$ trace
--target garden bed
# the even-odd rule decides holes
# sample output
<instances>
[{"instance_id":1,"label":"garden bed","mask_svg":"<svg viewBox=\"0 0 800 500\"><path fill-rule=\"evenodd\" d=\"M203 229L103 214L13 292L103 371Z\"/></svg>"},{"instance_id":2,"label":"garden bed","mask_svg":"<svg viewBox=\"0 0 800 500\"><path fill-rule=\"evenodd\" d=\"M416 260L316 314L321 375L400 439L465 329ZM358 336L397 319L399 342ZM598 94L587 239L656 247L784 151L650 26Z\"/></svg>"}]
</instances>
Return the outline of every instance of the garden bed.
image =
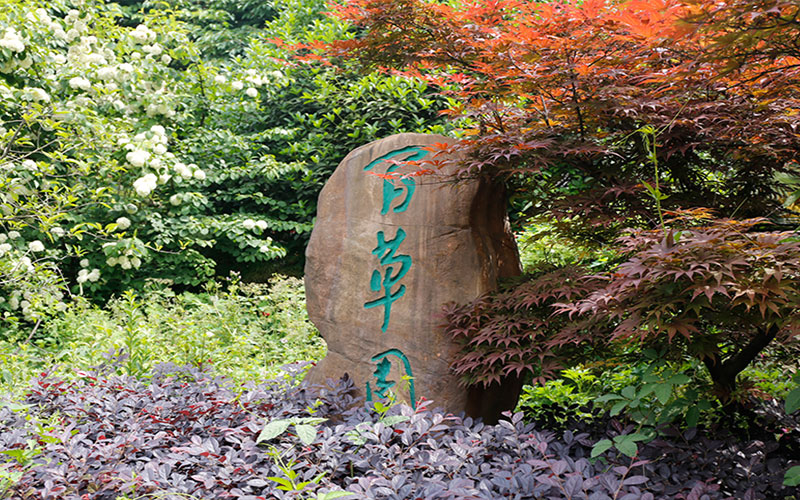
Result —
<instances>
[{"instance_id":1,"label":"garden bed","mask_svg":"<svg viewBox=\"0 0 800 500\"><path fill-rule=\"evenodd\" d=\"M750 435L717 429L672 432L639 447L639 456L631 459L610 449L598 459L589 459L594 442L631 430L606 416L566 424L567 430L551 431L526 422L520 412L494 426L432 410L436 402L422 403L415 411L404 405L364 407L346 394L351 385L346 379L315 397L290 377L241 388L197 370L161 364L149 380L114 375L109 367L83 374L74 382L45 377L36 380L25 398L0 410L0 445L5 461L0 466L0 480L5 477L5 499L110 499L179 498L210 499L335 498L347 492L350 498L412 499L579 498L601 499L722 498L785 499L798 494L795 488L781 486L785 470L800 461L800 423L772 403L753 407ZM319 417L311 436L291 425L276 437L257 442L265 423Z\"/></svg>"}]
</instances>

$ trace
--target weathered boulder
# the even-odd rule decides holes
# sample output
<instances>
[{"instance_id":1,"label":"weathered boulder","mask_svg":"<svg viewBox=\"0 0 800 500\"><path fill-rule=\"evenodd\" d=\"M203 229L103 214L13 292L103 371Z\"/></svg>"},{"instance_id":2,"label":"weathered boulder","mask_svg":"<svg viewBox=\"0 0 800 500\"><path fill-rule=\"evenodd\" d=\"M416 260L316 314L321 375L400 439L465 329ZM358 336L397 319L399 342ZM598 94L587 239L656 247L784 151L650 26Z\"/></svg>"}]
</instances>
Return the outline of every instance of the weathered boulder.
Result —
<instances>
[{"instance_id":1,"label":"weathered boulder","mask_svg":"<svg viewBox=\"0 0 800 500\"><path fill-rule=\"evenodd\" d=\"M388 172L403 174L416 168L387 161L421 160L437 153L425 148L436 143L453 143L452 139L435 135L399 134L365 145L351 152L340 164L320 194L316 221L306 253L305 282L309 315L328 344L328 355L311 370L306 380L314 385L347 373L368 399L392 393L412 404L421 396L450 411L463 411L492 420L515 402L519 391L519 379L488 390L464 389L448 367L458 346L441 331L439 314L446 302L466 302L496 287L498 279L521 272L516 245L508 227L503 190L485 181L450 182L446 172L402 179L379 176Z\"/></svg>"}]
</instances>

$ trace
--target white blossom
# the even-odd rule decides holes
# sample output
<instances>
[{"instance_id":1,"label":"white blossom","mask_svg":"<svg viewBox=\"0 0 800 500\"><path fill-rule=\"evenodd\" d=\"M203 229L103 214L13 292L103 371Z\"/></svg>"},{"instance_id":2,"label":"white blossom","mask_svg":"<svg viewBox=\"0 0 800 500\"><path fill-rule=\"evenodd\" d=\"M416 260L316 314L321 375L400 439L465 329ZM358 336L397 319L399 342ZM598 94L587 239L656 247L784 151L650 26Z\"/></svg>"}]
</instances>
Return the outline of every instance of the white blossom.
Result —
<instances>
[{"instance_id":1,"label":"white blossom","mask_svg":"<svg viewBox=\"0 0 800 500\"><path fill-rule=\"evenodd\" d=\"M9 243L0 243L0 257L2 257L6 253L11 251L12 247Z\"/></svg>"},{"instance_id":2,"label":"white blossom","mask_svg":"<svg viewBox=\"0 0 800 500\"><path fill-rule=\"evenodd\" d=\"M263 220L260 220L256 222L256 226L261 230L266 230L268 226L267 222Z\"/></svg>"},{"instance_id":3,"label":"white blossom","mask_svg":"<svg viewBox=\"0 0 800 500\"><path fill-rule=\"evenodd\" d=\"M161 61L164 65L168 65L170 64L172 60L171 56L167 54L163 54L161 57Z\"/></svg>"},{"instance_id":4,"label":"white blossom","mask_svg":"<svg viewBox=\"0 0 800 500\"><path fill-rule=\"evenodd\" d=\"M50 97L44 89L34 87L28 89L34 101L43 102L50 102Z\"/></svg>"},{"instance_id":5,"label":"white blossom","mask_svg":"<svg viewBox=\"0 0 800 500\"><path fill-rule=\"evenodd\" d=\"M22 256L19 261L20 267L24 268L27 272L32 272L34 269L32 262L27 256Z\"/></svg>"},{"instance_id":6,"label":"white blossom","mask_svg":"<svg viewBox=\"0 0 800 500\"><path fill-rule=\"evenodd\" d=\"M8 234L8 238L13 240L21 237L20 233L17 231L9 231Z\"/></svg>"},{"instance_id":7,"label":"white blossom","mask_svg":"<svg viewBox=\"0 0 800 500\"><path fill-rule=\"evenodd\" d=\"M252 230L255 226L256 224L254 220L250 219L247 219L242 223L244 228L248 230Z\"/></svg>"},{"instance_id":8,"label":"white blossom","mask_svg":"<svg viewBox=\"0 0 800 500\"><path fill-rule=\"evenodd\" d=\"M130 37L137 43L143 44L154 41L156 37L156 33L151 30L144 24L139 24L134 30L130 32Z\"/></svg>"},{"instance_id":9,"label":"white blossom","mask_svg":"<svg viewBox=\"0 0 800 500\"><path fill-rule=\"evenodd\" d=\"M231 87L235 90L242 90L244 86L243 82L239 81L240 80L236 80L231 83Z\"/></svg>"},{"instance_id":10,"label":"white blossom","mask_svg":"<svg viewBox=\"0 0 800 500\"><path fill-rule=\"evenodd\" d=\"M166 135L166 131L164 127L160 125L153 125L150 130L155 134L159 136L162 136Z\"/></svg>"},{"instance_id":11,"label":"white blossom","mask_svg":"<svg viewBox=\"0 0 800 500\"><path fill-rule=\"evenodd\" d=\"M194 178L201 181L206 179L206 175L204 171L199 169L194 171Z\"/></svg>"},{"instance_id":12,"label":"white blossom","mask_svg":"<svg viewBox=\"0 0 800 500\"><path fill-rule=\"evenodd\" d=\"M175 164L174 168L176 172L180 177L184 179L188 179L192 177L192 173L190 169L184 164L180 162Z\"/></svg>"},{"instance_id":13,"label":"white blossom","mask_svg":"<svg viewBox=\"0 0 800 500\"><path fill-rule=\"evenodd\" d=\"M94 282L98 281L100 277L100 270L96 268L95 268L87 276L89 281Z\"/></svg>"},{"instance_id":14,"label":"white blossom","mask_svg":"<svg viewBox=\"0 0 800 500\"><path fill-rule=\"evenodd\" d=\"M130 262L133 267L138 269L140 267L141 263L141 259L137 257L132 257L130 260Z\"/></svg>"},{"instance_id":15,"label":"white blossom","mask_svg":"<svg viewBox=\"0 0 800 500\"><path fill-rule=\"evenodd\" d=\"M157 56L162 54L163 50L161 46L160 45L156 43L157 44L148 45L144 45L142 48L143 51L153 56Z\"/></svg>"},{"instance_id":16,"label":"white blossom","mask_svg":"<svg viewBox=\"0 0 800 500\"><path fill-rule=\"evenodd\" d=\"M57 237L61 237L65 235L65 231L62 227L58 226L55 226L50 229L50 231L53 235Z\"/></svg>"},{"instance_id":17,"label":"white blossom","mask_svg":"<svg viewBox=\"0 0 800 500\"><path fill-rule=\"evenodd\" d=\"M79 263L80 267L84 268L89 266L90 263L89 260L84 258Z\"/></svg>"},{"instance_id":18,"label":"white blossom","mask_svg":"<svg viewBox=\"0 0 800 500\"><path fill-rule=\"evenodd\" d=\"M254 98L258 97L258 92L255 88L251 87L245 91L246 95L252 98Z\"/></svg>"},{"instance_id":19,"label":"white blossom","mask_svg":"<svg viewBox=\"0 0 800 500\"><path fill-rule=\"evenodd\" d=\"M6 28L2 38L0 38L0 47L2 47L11 50L11 51L19 53L25 50L25 45L21 38L14 28Z\"/></svg>"},{"instance_id":20,"label":"white blossom","mask_svg":"<svg viewBox=\"0 0 800 500\"><path fill-rule=\"evenodd\" d=\"M178 194L173 194L169 199L169 201L171 205L176 206L180 205L182 201L182 197Z\"/></svg>"},{"instance_id":21,"label":"white blossom","mask_svg":"<svg viewBox=\"0 0 800 500\"><path fill-rule=\"evenodd\" d=\"M131 220L126 217L122 216L116 219L117 229L121 230L125 230L129 228L131 224Z\"/></svg>"},{"instance_id":22,"label":"white blossom","mask_svg":"<svg viewBox=\"0 0 800 500\"><path fill-rule=\"evenodd\" d=\"M126 158L129 163L135 167L142 167L147 161L151 156L149 152L141 150L135 150L126 154Z\"/></svg>"},{"instance_id":23,"label":"white blossom","mask_svg":"<svg viewBox=\"0 0 800 500\"><path fill-rule=\"evenodd\" d=\"M42 252L46 249L45 248L43 244L40 240L36 240L29 242L28 247L30 251L35 252Z\"/></svg>"},{"instance_id":24,"label":"white blossom","mask_svg":"<svg viewBox=\"0 0 800 500\"><path fill-rule=\"evenodd\" d=\"M219 74L214 77L214 81L219 84L223 84L226 83L227 79L224 75Z\"/></svg>"},{"instance_id":25,"label":"white blossom","mask_svg":"<svg viewBox=\"0 0 800 500\"><path fill-rule=\"evenodd\" d=\"M89 91L91 87L91 83L88 79L81 77L74 77L69 80L69 86L74 89L81 89L85 91Z\"/></svg>"},{"instance_id":26,"label":"white blossom","mask_svg":"<svg viewBox=\"0 0 800 500\"><path fill-rule=\"evenodd\" d=\"M106 66L101 68L97 72L97 77L102 80L111 80L116 78L118 70L114 67L110 66Z\"/></svg>"},{"instance_id":27,"label":"white blossom","mask_svg":"<svg viewBox=\"0 0 800 500\"><path fill-rule=\"evenodd\" d=\"M167 152L167 148L162 144L157 144L153 149L154 154L162 155Z\"/></svg>"},{"instance_id":28,"label":"white blossom","mask_svg":"<svg viewBox=\"0 0 800 500\"><path fill-rule=\"evenodd\" d=\"M28 170L33 171L37 170L38 168L36 162L32 160L28 159L27 159L22 162L22 167Z\"/></svg>"},{"instance_id":29,"label":"white blossom","mask_svg":"<svg viewBox=\"0 0 800 500\"><path fill-rule=\"evenodd\" d=\"M138 179L134 182L133 186L138 195L144 197L149 195L156 188L158 179L155 175L151 173L144 176Z\"/></svg>"}]
</instances>

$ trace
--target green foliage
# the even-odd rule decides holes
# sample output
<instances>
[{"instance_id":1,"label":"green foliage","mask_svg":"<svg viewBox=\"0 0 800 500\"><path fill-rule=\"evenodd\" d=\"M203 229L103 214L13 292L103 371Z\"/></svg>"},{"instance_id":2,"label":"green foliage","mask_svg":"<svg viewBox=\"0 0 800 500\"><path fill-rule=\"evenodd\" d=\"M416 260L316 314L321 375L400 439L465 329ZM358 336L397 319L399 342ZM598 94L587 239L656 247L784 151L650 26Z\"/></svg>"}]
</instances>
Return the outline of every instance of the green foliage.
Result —
<instances>
[{"instance_id":1,"label":"green foliage","mask_svg":"<svg viewBox=\"0 0 800 500\"><path fill-rule=\"evenodd\" d=\"M230 283L226 290L213 286L199 294L189 293L175 294L167 288L157 287L139 295L130 293L111 301L105 310L84 301L78 301L69 307L63 315L44 324L29 342L25 342L24 331L17 332L19 342L0 340L0 386L5 393L13 394L22 390L29 378L42 371L52 371L71 378L78 371L101 364L111 352L121 355L118 371L125 374L144 375L156 364L165 362L202 367L240 382L282 375L278 367L287 363L321 358L324 354L324 344L305 313L302 281L296 278L275 277L266 285Z\"/></svg>"},{"instance_id":2,"label":"green foliage","mask_svg":"<svg viewBox=\"0 0 800 500\"><path fill-rule=\"evenodd\" d=\"M520 259L524 272L532 275L543 270L558 268L574 265L580 265L592 270L599 271L606 268L612 264L618 256L612 247L601 247L588 245L583 241L568 238L559 231L559 226L552 222L536 222L525 225L522 231L516 237L520 255Z\"/></svg>"},{"instance_id":3,"label":"green foliage","mask_svg":"<svg viewBox=\"0 0 800 500\"><path fill-rule=\"evenodd\" d=\"M548 381L543 385L525 385L520 396L516 411L523 411L526 418L536 421L546 421L561 426L567 424L570 419L592 419L592 414L582 410L602 388L605 381L593 373L589 369L580 367L562 370L559 378Z\"/></svg>"},{"instance_id":4,"label":"green foliage","mask_svg":"<svg viewBox=\"0 0 800 500\"><path fill-rule=\"evenodd\" d=\"M794 466L787 470L786 475L785 473L783 484L786 486L800 486L800 466Z\"/></svg>"},{"instance_id":5,"label":"green foliage","mask_svg":"<svg viewBox=\"0 0 800 500\"><path fill-rule=\"evenodd\" d=\"M347 36L345 23L322 16L326 3L318 0L282 0L271 3L246 0L185 0L127 2L122 6L91 0L72 10L63 2L8 0L0 16L5 48L0 50L0 253L0 337L9 329L28 326L62 311L70 297L78 294L100 303L125 289L143 290L149 279L168 280L181 289L197 290L215 276L242 269L246 280L262 280L276 269L299 273L321 186L346 153L365 142L400 131L446 131L437 112L444 102L419 81L393 76L360 73L354 68L297 63L286 44Z\"/></svg>"},{"instance_id":6,"label":"green foliage","mask_svg":"<svg viewBox=\"0 0 800 500\"><path fill-rule=\"evenodd\" d=\"M290 425L294 427L295 433L302 443L306 445L310 445L316 437L317 431L316 426L328 420L324 418L304 417L293 417L286 419L277 419L267 422L256 439L256 443L272 440L287 431Z\"/></svg>"}]
</instances>

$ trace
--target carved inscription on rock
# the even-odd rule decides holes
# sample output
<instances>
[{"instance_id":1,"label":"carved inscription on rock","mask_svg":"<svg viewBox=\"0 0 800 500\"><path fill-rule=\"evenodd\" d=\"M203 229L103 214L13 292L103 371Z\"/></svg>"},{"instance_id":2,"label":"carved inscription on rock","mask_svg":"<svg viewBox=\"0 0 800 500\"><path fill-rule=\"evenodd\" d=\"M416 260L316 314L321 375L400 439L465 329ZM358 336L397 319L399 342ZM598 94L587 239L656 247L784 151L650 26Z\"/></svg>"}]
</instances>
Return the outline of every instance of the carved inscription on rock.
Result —
<instances>
[{"instance_id":1,"label":"carved inscription on rock","mask_svg":"<svg viewBox=\"0 0 800 500\"><path fill-rule=\"evenodd\" d=\"M348 373L367 400L386 396L390 391L413 406L419 396L434 400L436 405L457 413L475 406L475 391L466 391L448 369L457 347L440 329L438 315L446 302L465 302L496 286L498 277L519 272L519 262L513 240L505 224L504 207L490 185L477 181L454 184L446 180L448 172L416 177L401 177L417 168L403 163L420 161L438 154L434 144L452 142L445 137L419 134L400 134L360 147L349 154L338 167L320 194L317 219L306 254L305 280L309 314L328 344L328 355L308 374L307 381L314 384Z\"/></svg>"}]
</instances>

